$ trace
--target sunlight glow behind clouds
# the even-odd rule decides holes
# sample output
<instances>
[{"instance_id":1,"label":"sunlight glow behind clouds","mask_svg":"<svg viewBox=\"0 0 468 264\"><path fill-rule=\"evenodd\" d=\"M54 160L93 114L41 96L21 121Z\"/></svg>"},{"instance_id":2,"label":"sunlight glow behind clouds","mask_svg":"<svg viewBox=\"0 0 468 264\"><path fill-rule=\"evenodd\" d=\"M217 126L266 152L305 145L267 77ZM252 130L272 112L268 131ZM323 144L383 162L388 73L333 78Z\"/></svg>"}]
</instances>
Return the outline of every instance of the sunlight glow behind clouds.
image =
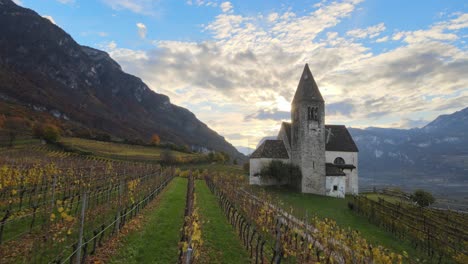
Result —
<instances>
[{"instance_id":1,"label":"sunlight glow behind clouds","mask_svg":"<svg viewBox=\"0 0 468 264\"><path fill-rule=\"evenodd\" d=\"M294 10L246 16L233 12L232 5L226 10L232 12L220 14L203 29L212 34L214 40L202 42L170 41L155 41L156 48L148 51L119 48L115 45L106 47L112 57L120 63L124 69L142 78L152 89L169 96L174 103L187 107L212 128L224 135L235 145L255 146L260 138L276 134L282 120L288 120L289 103L295 91L304 63L308 62L327 105L327 123L335 123L353 126L409 126L422 123L410 120L432 119L437 111L454 111L466 106L468 100L467 51L452 43L460 38L458 31L468 27L468 14L460 14L416 31L394 31L393 35L385 36L385 21L366 28L357 28L342 35L332 29L344 19L351 16L362 0L346 1L322 3L313 11L303 15L296 14ZM396 47L374 55L364 40L372 37L374 42L393 42ZM325 40L318 36L327 32ZM213 111L205 111L208 104ZM425 111L432 116L424 116ZM401 120L397 124L393 120Z\"/></svg>"}]
</instances>

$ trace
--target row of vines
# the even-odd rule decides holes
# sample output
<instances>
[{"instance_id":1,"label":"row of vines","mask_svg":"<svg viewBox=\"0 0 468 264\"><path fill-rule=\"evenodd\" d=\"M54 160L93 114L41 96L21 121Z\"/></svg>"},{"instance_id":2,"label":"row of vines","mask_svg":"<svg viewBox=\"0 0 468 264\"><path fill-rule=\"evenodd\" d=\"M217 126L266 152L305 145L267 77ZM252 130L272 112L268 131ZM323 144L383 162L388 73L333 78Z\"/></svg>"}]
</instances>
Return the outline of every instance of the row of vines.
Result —
<instances>
[{"instance_id":1,"label":"row of vines","mask_svg":"<svg viewBox=\"0 0 468 264\"><path fill-rule=\"evenodd\" d=\"M364 196L356 196L350 204L350 208L358 213L367 217L371 223L372 222L382 227L402 239L410 240L413 247L426 253L432 261L439 263L452 260L462 263L468 263L468 215L461 213L422 208L419 208L409 205L401 203L392 203L380 198L377 202Z\"/></svg>"},{"instance_id":2,"label":"row of vines","mask_svg":"<svg viewBox=\"0 0 468 264\"><path fill-rule=\"evenodd\" d=\"M223 191L218 189L210 177L206 177L206 182L210 190L218 199L221 209L234 229L237 233L245 248L250 253L250 257L253 263L260 264L272 262L277 258L280 258L280 251L275 251L274 245L270 243L273 241L264 238L254 225L246 218L242 212L238 210L234 204L225 196Z\"/></svg>"},{"instance_id":3,"label":"row of vines","mask_svg":"<svg viewBox=\"0 0 468 264\"><path fill-rule=\"evenodd\" d=\"M54 262L59 263L69 262L74 263L84 262L87 255L94 254L107 238L118 232L129 219L135 215L164 188L174 175L174 169L163 169L158 165L139 163L95 160L74 155L60 155L32 149L15 149L1 153L0 161L0 257L0 262L9 263L13 262L44 263Z\"/></svg>"},{"instance_id":4,"label":"row of vines","mask_svg":"<svg viewBox=\"0 0 468 264\"><path fill-rule=\"evenodd\" d=\"M188 180L187 184L186 203L184 215L184 225L181 231L181 239L179 245L179 263L195 263L196 260L200 255L199 249L202 244L201 233L201 229L195 191L195 174L191 171L183 171L177 175L183 177L186 173Z\"/></svg>"},{"instance_id":5,"label":"row of vines","mask_svg":"<svg viewBox=\"0 0 468 264\"><path fill-rule=\"evenodd\" d=\"M380 246L371 245L355 231L341 228L331 219L320 219L316 217L300 220L280 208L277 202L265 193L252 194L248 192L242 182L242 176L227 176L218 174L205 177L207 183L210 188L219 199L222 207L228 218L238 231L247 249L251 250L251 257L258 263L280 263L284 262L291 263L398 263L409 262L409 258L390 251Z\"/></svg>"}]
</instances>

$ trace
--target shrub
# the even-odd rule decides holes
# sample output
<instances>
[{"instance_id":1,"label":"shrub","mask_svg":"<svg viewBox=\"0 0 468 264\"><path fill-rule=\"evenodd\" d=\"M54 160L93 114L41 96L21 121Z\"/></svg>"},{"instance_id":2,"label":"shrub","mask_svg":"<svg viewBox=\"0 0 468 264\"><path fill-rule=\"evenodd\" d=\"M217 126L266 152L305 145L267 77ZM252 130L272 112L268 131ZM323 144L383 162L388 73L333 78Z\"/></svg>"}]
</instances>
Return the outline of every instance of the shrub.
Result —
<instances>
[{"instance_id":1,"label":"shrub","mask_svg":"<svg viewBox=\"0 0 468 264\"><path fill-rule=\"evenodd\" d=\"M245 173L249 173L250 171L250 162L247 162L243 164L243 169Z\"/></svg>"},{"instance_id":2,"label":"shrub","mask_svg":"<svg viewBox=\"0 0 468 264\"><path fill-rule=\"evenodd\" d=\"M182 171L179 171L181 172L177 175L180 177L184 178L188 178L189 174L190 174L190 170L186 170Z\"/></svg>"},{"instance_id":3,"label":"shrub","mask_svg":"<svg viewBox=\"0 0 468 264\"><path fill-rule=\"evenodd\" d=\"M96 134L96 139L100 141L109 142L110 142L112 137L111 136L110 134L106 133L101 133L97 135Z\"/></svg>"},{"instance_id":4,"label":"shrub","mask_svg":"<svg viewBox=\"0 0 468 264\"><path fill-rule=\"evenodd\" d=\"M299 166L295 165L277 160L273 160L266 166L261 169L260 176L262 178L266 178L273 179L279 184L282 180L286 179L288 185L295 187L299 185L301 178L301 172Z\"/></svg>"},{"instance_id":5,"label":"shrub","mask_svg":"<svg viewBox=\"0 0 468 264\"><path fill-rule=\"evenodd\" d=\"M421 189L417 189L419 190L415 190L413 194L411 196L411 200L421 207L426 207L434 203L435 201L435 199L431 193L423 190Z\"/></svg>"},{"instance_id":6,"label":"shrub","mask_svg":"<svg viewBox=\"0 0 468 264\"><path fill-rule=\"evenodd\" d=\"M38 138L42 139L50 143L54 143L57 142L60 137L60 131L58 127L52 124L39 124L34 127L33 132L35 137Z\"/></svg>"},{"instance_id":7,"label":"shrub","mask_svg":"<svg viewBox=\"0 0 468 264\"><path fill-rule=\"evenodd\" d=\"M167 149L165 149L161 152L160 157L160 159L162 163L167 164L174 164L176 162L176 158L173 154L171 150Z\"/></svg>"}]
</instances>

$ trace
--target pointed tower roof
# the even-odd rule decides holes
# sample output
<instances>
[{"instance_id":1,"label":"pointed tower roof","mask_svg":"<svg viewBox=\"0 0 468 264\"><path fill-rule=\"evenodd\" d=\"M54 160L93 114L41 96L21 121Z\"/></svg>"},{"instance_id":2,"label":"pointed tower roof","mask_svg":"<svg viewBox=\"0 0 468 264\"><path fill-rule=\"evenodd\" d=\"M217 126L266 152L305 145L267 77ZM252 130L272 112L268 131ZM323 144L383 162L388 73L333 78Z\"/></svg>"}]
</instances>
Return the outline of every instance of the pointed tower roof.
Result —
<instances>
[{"instance_id":1,"label":"pointed tower roof","mask_svg":"<svg viewBox=\"0 0 468 264\"><path fill-rule=\"evenodd\" d=\"M292 103L294 104L304 100L309 101L319 101L324 102L323 98L320 92L311 72L307 63L305 66L302 74Z\"/></svg>"}]
</instances>

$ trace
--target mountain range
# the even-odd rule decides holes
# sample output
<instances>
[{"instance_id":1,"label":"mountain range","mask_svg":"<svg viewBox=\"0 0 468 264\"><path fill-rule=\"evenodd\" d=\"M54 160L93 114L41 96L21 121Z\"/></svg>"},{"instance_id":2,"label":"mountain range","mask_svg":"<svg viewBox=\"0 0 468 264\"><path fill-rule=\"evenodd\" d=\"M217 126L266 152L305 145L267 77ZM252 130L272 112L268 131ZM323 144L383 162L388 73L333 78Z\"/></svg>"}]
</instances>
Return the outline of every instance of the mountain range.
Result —
<instances>
[{"instance_id":1,"label":"mountain range","mask_svg":"<svg viewBox=\"0 0 468 264\"><path fill-rule=\"evenodd\" d=\"M173 104L167 96L153 91L140 79L123 71L119 64L112 59L106 52L77 44L73 38L59 27L32 10L18 6L10 0L0 0L0 104L16 105L34 113L39 112L50 115L60 120L67 133L74 135L82 133L105 133L111 136L132 141L148 141L155 132L164 141L196 148L227 152L232 158L245 159L244 155L239 152L221 136L211 129L188 110Z\"/></svg>"},{"instance_id":2,"label":"mountain range","mask_svg":"<svg viewBox=\"0 0 468 264\"><path fill-rule=\"evenodd\" d=\"M433 191L439 195L468 199L466 190L468 186L468 107L451 114L440 116L422 128L402 129L370 127L363 129L349 127L348 129L359 149L359 186L364 189L375 186L385 187L394 186L410 191L420 187ZM253 149L236 147L247 155L253 152ZM276 139L276 135L262 138L259 144L268 139Z\"/></svg>"},{"instance_id":3,"label":"mountain range","mask_svg":"<svg viewBox=\"0 0 468 264\"><path fill-rule=\"evenodd\" d=\"M404 129L381 128L371 127L364 129L348 128L359 149L359 161L360 177L362 185L383 184L418 186L425 185L435 190L442 186L446 189L449 185L460 191L468 187L468 107L451 114L440 116L422 128ZM465 196L467 191L463 191Z\"/></svg>"}]
</instances>

